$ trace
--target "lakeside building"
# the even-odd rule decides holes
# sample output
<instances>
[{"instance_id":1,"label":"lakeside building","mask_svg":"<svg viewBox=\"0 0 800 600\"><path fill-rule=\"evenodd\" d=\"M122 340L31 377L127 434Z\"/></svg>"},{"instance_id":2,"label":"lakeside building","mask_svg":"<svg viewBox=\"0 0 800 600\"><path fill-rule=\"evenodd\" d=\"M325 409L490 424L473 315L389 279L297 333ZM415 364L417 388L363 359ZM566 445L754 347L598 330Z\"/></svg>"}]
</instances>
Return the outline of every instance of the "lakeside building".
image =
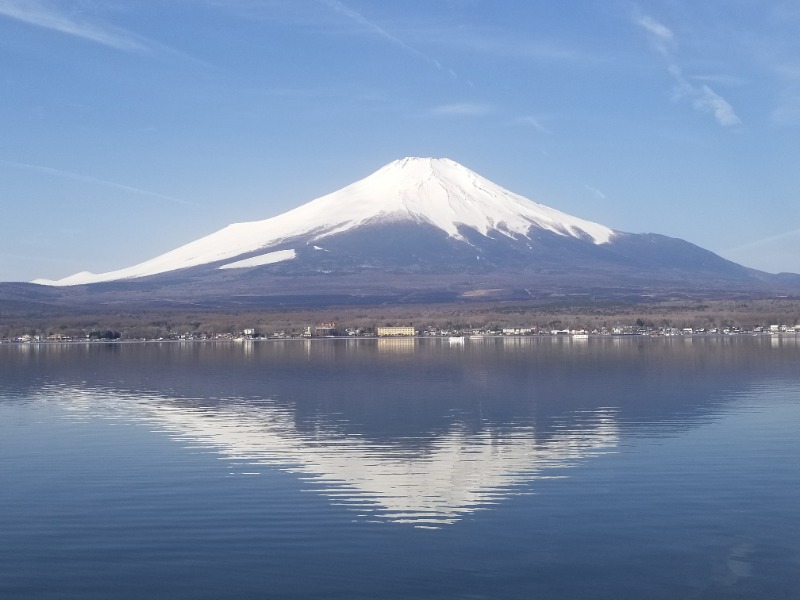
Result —
<instances>
[{"instance_id":1,"label":"lakeside building","mask_svg":"<svg viewBox=\"0 0 800 600\"><path fill-rule=\"evenodd\" d=\"M394 326L390 327L376 327L376 335L379 337L386 337L415 336L416 332L414 328L410 326Z\"/></svg>"},{"instance_id":2,"label":"lakeside building","mask_svg":"<svg viewBox=\"0 0 800 600\"><path fill-rule=\"evenodd\" d=\"M318 324L315 328L315 335L319 337L327 337L331 336L336 335L336 322L323 322Z\"/></svg>"}]
</instances>

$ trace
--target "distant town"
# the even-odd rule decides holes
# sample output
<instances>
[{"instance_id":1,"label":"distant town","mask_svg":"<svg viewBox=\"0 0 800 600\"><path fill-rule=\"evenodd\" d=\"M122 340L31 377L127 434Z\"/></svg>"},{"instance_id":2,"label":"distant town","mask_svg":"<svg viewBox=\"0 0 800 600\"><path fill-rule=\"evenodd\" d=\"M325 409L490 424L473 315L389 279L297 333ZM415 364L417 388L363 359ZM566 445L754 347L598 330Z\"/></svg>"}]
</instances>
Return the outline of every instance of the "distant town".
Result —
<instances>
[{"instance_id":1,"label":"distant town","mask_svg":"<svg viewBox=\"0 0 800 600\"><path fill-rule=\"evenodd\" d=\"M332 338L395 338L402 337L447 338L452 340L483 337L505 337L560 336L583 339L593 336L641 336L660 337L716 335L800 335L800 323L792 325L774 324L749 328L731 327L724 328L649 326L642 323L596 328L567 328L561 329L536 326L528 326L493 328L476 328L425 326L417 329L413 325L365 327L339 326L334 322L322 322L314 325L276 331L261 331L255 328L245 328L240 331L211 333L172 332L154 337L129 337L120 332L107 329L94 329L78 335L69 335L61 333L39 334L27 334L0 339L1 344L33 344L91 342L180 341L241 341Z\"/></svg>"}]
</instances>

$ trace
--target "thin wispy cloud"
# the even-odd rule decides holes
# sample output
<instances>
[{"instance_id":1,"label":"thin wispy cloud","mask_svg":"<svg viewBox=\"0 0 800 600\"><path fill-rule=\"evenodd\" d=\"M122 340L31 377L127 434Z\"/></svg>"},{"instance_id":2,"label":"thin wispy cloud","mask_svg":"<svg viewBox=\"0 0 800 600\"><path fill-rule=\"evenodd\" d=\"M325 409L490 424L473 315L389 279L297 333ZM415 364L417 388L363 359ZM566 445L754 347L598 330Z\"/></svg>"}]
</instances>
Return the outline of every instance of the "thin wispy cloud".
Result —
<instances>
[{"instance_id":1,"label":"thin wispy cloud","mask_svg":"<svg viewBox=\"0 0 800 600\"><path fill-rule=\"evenodd\" d=\"M486 105L469 103L455 103L435 107L429 111L431 114L445 116L482 116L492 112L492 108Z\"/></svg>"},{"instance_id":2,"label":"thin wispy cloud","mask_svg":"<svg viewBox=\"0 0 800 600\"><path fill-rule=\"evenodd\" d=\"M697 84L684 76L682 70L673 56L676 45L675 36L671 29L649 16L644 15L638 17L635 21L638 26L647 32L651 44L668 62L667 70L675 80L674 96L675 100L689 99L694 109L700 112L712 115L719 124L725 127L740 125L741 121L731 104L714 90L706 83ZM711 81L710 76L705 76L706 81Z\"/></svg>"},{"instance_id":3,"label":"thin wispy cloud","mask_svg":"<svg viewBox=\"0 0 800 600\"><path fill-rule=\"evenodd\" d=\"M730 104L723 98L706 85L703 85L696 88L691 89L693 106L699 111L712 114L717 121L724 126L732 126L741 124L741 121Z\"/></svg>"},{"instance_id":4,"label":"thin wispy cloud","mask_svg":"<svg viewBox=\"0 0 800 600\"><path fill-rule=\"evenodd\" d=\"M743 86L749 83L747 79L741 77L719 74L712 75L693 75L689 78L693 81L731 86Z\"/></svg>"},{"instance_id":5,"label":"thin wispy cloud","mask_svg":"<svg viewBox=\"0 0 800 600\"><path fill-rule=\"evenodd\" d=\"M97 185L129 193L163 200L182 205L193 205L194 203L175 197L139 188L105 180L86 175L62 170L40 165L11 161L0 159L0 165L16 169L36 172L48 175L70 179L76 181Z\"/></svg>"},{"instance_id":6,"label":"thin wispy cloud","mask_svg":"<svg viewBox=\"0 0 800 600\"><path fill-rule=\"evenodd\" d=\"M55 31L126 52L136 52L143 53L151 51L149 46L136 36L130 33L110 25L75 18L66 11L64 3L47 2L38 0L0 0L0 15L37 27Z\"/></svg>"},{"instance_id":7,"label":"thin wispy cloud","mask_svg":"<svg viewBox=\"0 0 800 600\"><path fill-rule=\"evenodd\" d=\"M372 33L397 46L405 51L426 62L437 69L447 72L451 77L456 78L457 76L453 70L445 68L438 60L419 50L411 46L375 23L367 19L360 13L348 7L338 0L318 0L323 4L338 13L346 17Z\"/></svg>"},{"instance_id":8,"label":"thin wispy cloud","mask_svg":"<svg viewBox=\"0 0 800 600\"><path fill-rule=\"evenodd\" d=\"M159 57L186 62L205 68L214 68L211 64L163 44L102 21L79 18L70 13L67 3L44 0L0 0L0 17L10 18L34 27L45 29L127 53Z\"/></svg>"},{"instance_id":9,"label":"thin wispy cloud","mask_svg":"<svg viewBox=\"0 0 800 600\"><path fill-rule=\"evenodd\" d=\"M584 187L596 198L600 200L605 200L609 197L605 193L598 189L587 184L584 184Z\"/></svg>"},{"instance_id":10,"label":"thin wispy cloud","mask_svg":"<svg viewBox=\"0 0 800 600\"><path fill-rule=\"evenodd\" d=\"M522 124L527 125L531 127L540 133L547 135L553 135L553 132L548 128L542 124L541 120L536 118L532 116L521 117L518 121Z\"/></svg>"},{"instance_id":11,"label":"thin wispy cloud","mask_svg":"<svg viewBox=\"0 0 800 600\"><path fill-rule=\"evenodd\" d=\"M456 36L444 37L440 35L436 41L453 47L475 53L488 55L503 59L525 60L543 63L559 63L596 62L597 56L592 57L560 41L538 39L534 40L522 38L510 38L499 33L494 34L481 31L474 31L467 35L460 34Z\"/></svg>"},{"instance_id":12,"label":"thin wispy cloud","mask_svg":"<svg viewBox=\"0 0 800 600\"><path fill-rule=\"evenodd\" d=\"M765 246L784 240L795 237L800 237L800 229L795 229L777 234L758 240L754 241L729 249L729 252L738 252L746 250L750 250Z\"/></svg>"},{"instance_id":13,"label":"thin wispy cloud","mask_svg":"<svg viewBox=\"0 0 800 600\"><path fill-rule=\"evenodd\" d=\"M650 35L651 42L656 50L665 55L669 54L674 46L674 34L669 28L648 16L642 16L637 19L638 25L647 31Z\"/></svg>"},{"instance_id":14,"label":"thin wispy cloud","mask_svg":"<svg viewBox=\"0 0 800 600\"><path fill-rule=\"evenodd\" d=\"M730 103L705 84L695 85L685 78L680 68L673 64L667 69L675 79L676 83L674 90L674 96L677 101L686 98L690 99L694 108L700 112L711 114L721 126L734 126L742 123Z\"/></svg>"}]
</instances>

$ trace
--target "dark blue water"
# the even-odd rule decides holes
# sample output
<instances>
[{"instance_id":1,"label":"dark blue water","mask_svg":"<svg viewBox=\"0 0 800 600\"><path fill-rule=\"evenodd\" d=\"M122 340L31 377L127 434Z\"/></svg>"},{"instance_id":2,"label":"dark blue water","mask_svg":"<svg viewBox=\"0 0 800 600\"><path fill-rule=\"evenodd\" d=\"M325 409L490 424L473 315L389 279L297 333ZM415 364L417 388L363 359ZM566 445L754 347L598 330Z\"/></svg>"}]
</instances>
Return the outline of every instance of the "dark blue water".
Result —
<instances>
[{"instance_id":1,"label":"dark blue water","mask_svg":"<svg viewBox=\"0 0 800 600\"><path fill-rule=\"evenodd\" d=\"M800 341L795 336L765 337L487 339L450 345L447 340L329 340L244 343L0 345L0 598L702 598L800 598Z\"/></svg>"}]
</instances>

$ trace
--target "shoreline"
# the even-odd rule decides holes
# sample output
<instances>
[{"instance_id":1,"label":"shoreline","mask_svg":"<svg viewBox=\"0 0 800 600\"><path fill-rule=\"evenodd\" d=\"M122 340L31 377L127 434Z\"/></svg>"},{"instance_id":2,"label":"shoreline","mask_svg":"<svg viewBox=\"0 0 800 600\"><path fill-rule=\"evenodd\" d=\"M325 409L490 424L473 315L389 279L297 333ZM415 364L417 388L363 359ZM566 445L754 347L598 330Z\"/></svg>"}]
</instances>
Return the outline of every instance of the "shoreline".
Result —
<instances>
[{"instance_id":1,"label":"shoreline","mask_svg":"<svg viewBox=\"0 0 800 600\"><path fill-rule=\"evenodd\" d=\"M325 334L316 329L333 328L340 337L354 332L361 338L377 332L377 327L394 326L412 327L418 332L441 335L499 334L509 329L540 334L554 330L605 333L675 332L690 329L694 332L760 332L773 326L794 328L800 324L800 300L787 298L755 300L679 300L646 304L562 304L501 303L355 307L341 307L271 310L130 310L105 308L101 310L80 312L28 312L16 315L0 309L0 340L9 341L28 338L84 342L87 338L160 341L183 339L230 339L254 334L262 338L292 339Z\"/></svg>"},{"instance_id":2,"label":"shoreline","mask_svg":"<svg viewBox=\"0 0 800 600\"><path fill-rule=\"evenodd\" d=\"M594 339L728 339L732 338L793 339L800 340L800 327L795 331L763 332L743 331L727 333L713 332L700 332L665 334L656 332L646 333L601 333L579 334L548 333L526 334L421 335L411 336L377 336L373 335L355 336L269 337L198 339L128 339L106 340L102 339L86 340L22 340L4 339L0 340L0 346L77 346L149 344L189 345L194 344L246 344L286 342L315 342L348 341L352 342L375 341L415 341L472 342L476 343L489 340L520 340L559 339L579 342Z\"/></svg>"}]
</instances>

